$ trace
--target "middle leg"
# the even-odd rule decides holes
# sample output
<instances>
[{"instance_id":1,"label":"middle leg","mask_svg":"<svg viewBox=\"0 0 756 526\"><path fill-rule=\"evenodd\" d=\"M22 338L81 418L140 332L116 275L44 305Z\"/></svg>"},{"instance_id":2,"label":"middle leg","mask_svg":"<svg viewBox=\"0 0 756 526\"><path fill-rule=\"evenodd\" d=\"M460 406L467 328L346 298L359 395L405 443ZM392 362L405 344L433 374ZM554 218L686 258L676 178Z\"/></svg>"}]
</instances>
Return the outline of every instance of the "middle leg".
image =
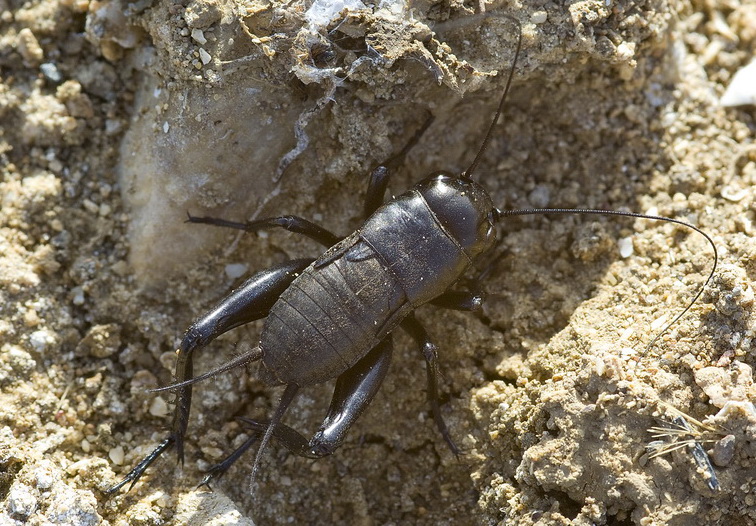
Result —
<instances>
[{"instance_id":1,"label":"middle leg","mask_svg":"<svg viewBox=\"0 0 756 526\"><path fill-rule=\"evenodd\" d=\"M441 415L438 391L438 379L440 375L438 363L437 347L431 340L427 332L417 319L413 312L402 323L402 328L409 333L419 346L426 362L427 384L427 396L436 425L454 455L458 457L461 452L453 441L450 433ZM484 296L481 292L450 290L433 300L430 304L449 309L476 312L482 308Z\"/></svg>"},{"instance_id":2,"label":"middle leg","mask_svg":"<svg viewBox=\"0 0 756 526\"><path fill-rule=\"evenodd\" d=\"M427 389L427 395L433 417L439 431L453 454L458 458L461 452L453 440L446 424L441 414L438 390L438 379L440 375L438 363L438 348L431 340L427 332L414 315L414 313L406 317L400 326L416 341L422 352L426 363Z\"/></svg>"}]
</instances>

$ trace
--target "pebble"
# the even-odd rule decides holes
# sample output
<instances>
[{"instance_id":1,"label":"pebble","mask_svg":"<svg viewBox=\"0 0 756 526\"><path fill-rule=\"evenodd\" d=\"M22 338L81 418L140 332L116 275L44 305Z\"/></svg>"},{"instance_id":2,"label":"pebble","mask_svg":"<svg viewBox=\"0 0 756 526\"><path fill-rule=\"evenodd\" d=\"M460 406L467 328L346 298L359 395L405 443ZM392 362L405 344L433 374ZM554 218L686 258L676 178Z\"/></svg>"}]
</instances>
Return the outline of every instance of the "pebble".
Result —
<instances>
[{"instance_id":1,"label":"pebble","mask_svg":"<svg viewBox=\"0 0 756 526\"><path fill-rule=\"evenodd\" d=\"M713 447L712 458L713 461L717 466L724 467L730 464L734 456L735 448L735 435L730 434L717 441Z\"/></svg>"},{"instance_id":2,"label":"pebble","mask_svg":"<svg viewBox=\"0 0 756 526\"><path fill-rule=\"evenodd\" d=\"M618 247L620 255L624 259L630 257L634 251L633 242L631 237L626 237L618 239Z\"/></svg>"},{"instance_id":3,"label":"pebble","mask_svg":"<svg viewBox=\"0 0 756 526\"><path fill-rule=\"evenodd\" d=\"M748 65L737 71L719 102L721 106L728 107L756 104L756 60L752 60Z\"/></svg>"}]
</instances>

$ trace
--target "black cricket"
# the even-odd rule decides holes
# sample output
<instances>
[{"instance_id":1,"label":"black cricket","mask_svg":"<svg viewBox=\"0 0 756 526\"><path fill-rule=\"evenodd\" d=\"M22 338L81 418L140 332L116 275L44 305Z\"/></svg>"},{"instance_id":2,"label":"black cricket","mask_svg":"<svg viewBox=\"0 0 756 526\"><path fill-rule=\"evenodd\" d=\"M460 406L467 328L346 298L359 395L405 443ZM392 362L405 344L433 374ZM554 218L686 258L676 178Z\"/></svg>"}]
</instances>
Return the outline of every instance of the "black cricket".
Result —
<instances>
[{"instance_id":1,"label":"black cricket","mask_svg":"<svg viewBox=\"0 0 756 526\"><path fill-rule=\"evenodd\" d=\"M714 265L704 287L716 269L716 247L708 235L694 226L675 219L616 211L572 209L536 209L499 211L484 188L471 177L487 147L506 100L523 38L520 30L514 61L499 105L478 152L468 169L458 176L442 172L431 175L405 193L382 205L391 169L395 167L431 123L430 118L398 155L372 172L364 205L365 221L359 229L344 238L298 216L280 216L243 223L189 216L188 222L241 229L250 232L276 227L307 236L328 248L319 258L292 260L257 273L196 320L186 332L179 347L175 376L177 383L157 390L176 390L176 405L170 434L120 482L106 491L112 494L131 482L131 488L161 453L174 446L182 463L194 382L259 359L261 377L267 384L287 386L276 410L268 422L240 418L254 432L244 444L208 472L201 485L220 476L262 436L252 471L254 477L263 451L272 437L293 453L314 459L331 454L342 444L350 428L373 399L388 372L392 354L392 333L398 326L408 332L422 350L427 369L427 393L432 415L441 435L455 455L460 454L441 415L438 393L438 349L412 311L426 302L452 309L475 311L481 307L484 296L476 291L456 290L452 288L479 259L494 247L496 240L495 225L503 216L537 214L582 214L615 215L672 222L701 233L714 249ZM220 335L238 326L267 317L258 346L215 370L193 378L193 355ZM300 388L336 378L332 400L322 425L310 440L280 421ZM649 347L690 308L703 291L703 286L687 307L650 342ZM504 15L508 19L520 29L518 20Z\"/></svg>"}]
</instances>

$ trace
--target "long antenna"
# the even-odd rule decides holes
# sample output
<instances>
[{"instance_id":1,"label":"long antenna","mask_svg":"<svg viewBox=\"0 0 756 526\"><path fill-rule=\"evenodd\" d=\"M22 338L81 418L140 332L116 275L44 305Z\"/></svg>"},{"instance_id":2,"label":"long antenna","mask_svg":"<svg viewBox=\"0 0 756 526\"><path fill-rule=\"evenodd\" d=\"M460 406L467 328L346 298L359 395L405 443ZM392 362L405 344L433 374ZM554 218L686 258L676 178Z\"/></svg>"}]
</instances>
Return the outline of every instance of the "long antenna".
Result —
<instances>
[{"instance_id":1,"label":"long antenna","mask_svg":"<svg viewBox=\"0 0 756 526\"><path fill-rule=\"evenodd\" d=\"M522 28L520 22L515 18L509 15L501 14L491 15L492 16L506 18L516 25L518 30L518 41L514 57L503 95L500 101L498 108L485 136L481 146L471 164L460 176L465 179L471 179L471 175L475 170L480 162L481 158L488 146L495 126L503 110L504 106L511 84L514 75L516 63L520 53L522 42Z\"/></svg>"},{"instance_id":2,"label":"long antenna","mask_svg":"<svg viewBox=\"0 0 756 526\"><path fill-rule=\"evenodd\" d=\"M714 259L710 273L693 298L681 312L658 333L644 349L642 356L676 323L684 316L700 297L711 280L716 270L718 262L718 251L712 238L700 228L683 221L667 217L612 210L578 209L556 209L541 209L497 210L498 219L505 216L542 215L558 215L577 214L611 216L619 216L646 219L677 224L693 230L703 236L708 242L712 248Z\"/></svg>"}]
</instances>

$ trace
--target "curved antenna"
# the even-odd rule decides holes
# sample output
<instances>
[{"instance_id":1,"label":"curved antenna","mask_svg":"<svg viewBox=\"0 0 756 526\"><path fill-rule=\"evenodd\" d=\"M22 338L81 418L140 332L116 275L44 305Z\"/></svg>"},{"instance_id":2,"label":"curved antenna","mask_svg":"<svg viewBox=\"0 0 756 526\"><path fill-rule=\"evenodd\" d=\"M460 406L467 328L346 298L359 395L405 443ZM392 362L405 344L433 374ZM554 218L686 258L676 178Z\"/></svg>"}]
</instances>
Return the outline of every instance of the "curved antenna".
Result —
<instances>
[{"instance_id":1,"label":"curved antenna","mask_svg":"<svg viewBox=\"0 0 756 526\"><path fill-rule=\"evenodd\" d=\"M518 41L514 57L505 88L494 117L490 125L479 150L469 167L460 176L465 179L471 179L471 175L477 167L483 155L489 144L495 126L503 110L504 106L511 84L514 74L516 64L520 53L522 41L522 28L520 22L515 18L509 15L501 14L489 15L507 19L517 26L518 32Z\"/></svg>"},{"instance_id":2,"label":"curved antenna","mask_svg":"<svg viewBox=\"0 0 756 526\"><path fill-rule=\"evenodd\" d=\"M700 297L711 280L716 270L718 262L718 251L712 238L701 229L689 223L677 219L661 216L649 215L631 212L626 212L610 210L580 209L557 209L543 209L495 210L496 219L506 216L511 216L561 214L561 215L574 214L611 216L619 216L661 221L680 225L693 230L703 236L708 242L712 248L714 259L710 273L693 298L682 311L657 334L645 348L641 356L644 356L667 331L684 316Z\"/></svg>"}]
</instances>

